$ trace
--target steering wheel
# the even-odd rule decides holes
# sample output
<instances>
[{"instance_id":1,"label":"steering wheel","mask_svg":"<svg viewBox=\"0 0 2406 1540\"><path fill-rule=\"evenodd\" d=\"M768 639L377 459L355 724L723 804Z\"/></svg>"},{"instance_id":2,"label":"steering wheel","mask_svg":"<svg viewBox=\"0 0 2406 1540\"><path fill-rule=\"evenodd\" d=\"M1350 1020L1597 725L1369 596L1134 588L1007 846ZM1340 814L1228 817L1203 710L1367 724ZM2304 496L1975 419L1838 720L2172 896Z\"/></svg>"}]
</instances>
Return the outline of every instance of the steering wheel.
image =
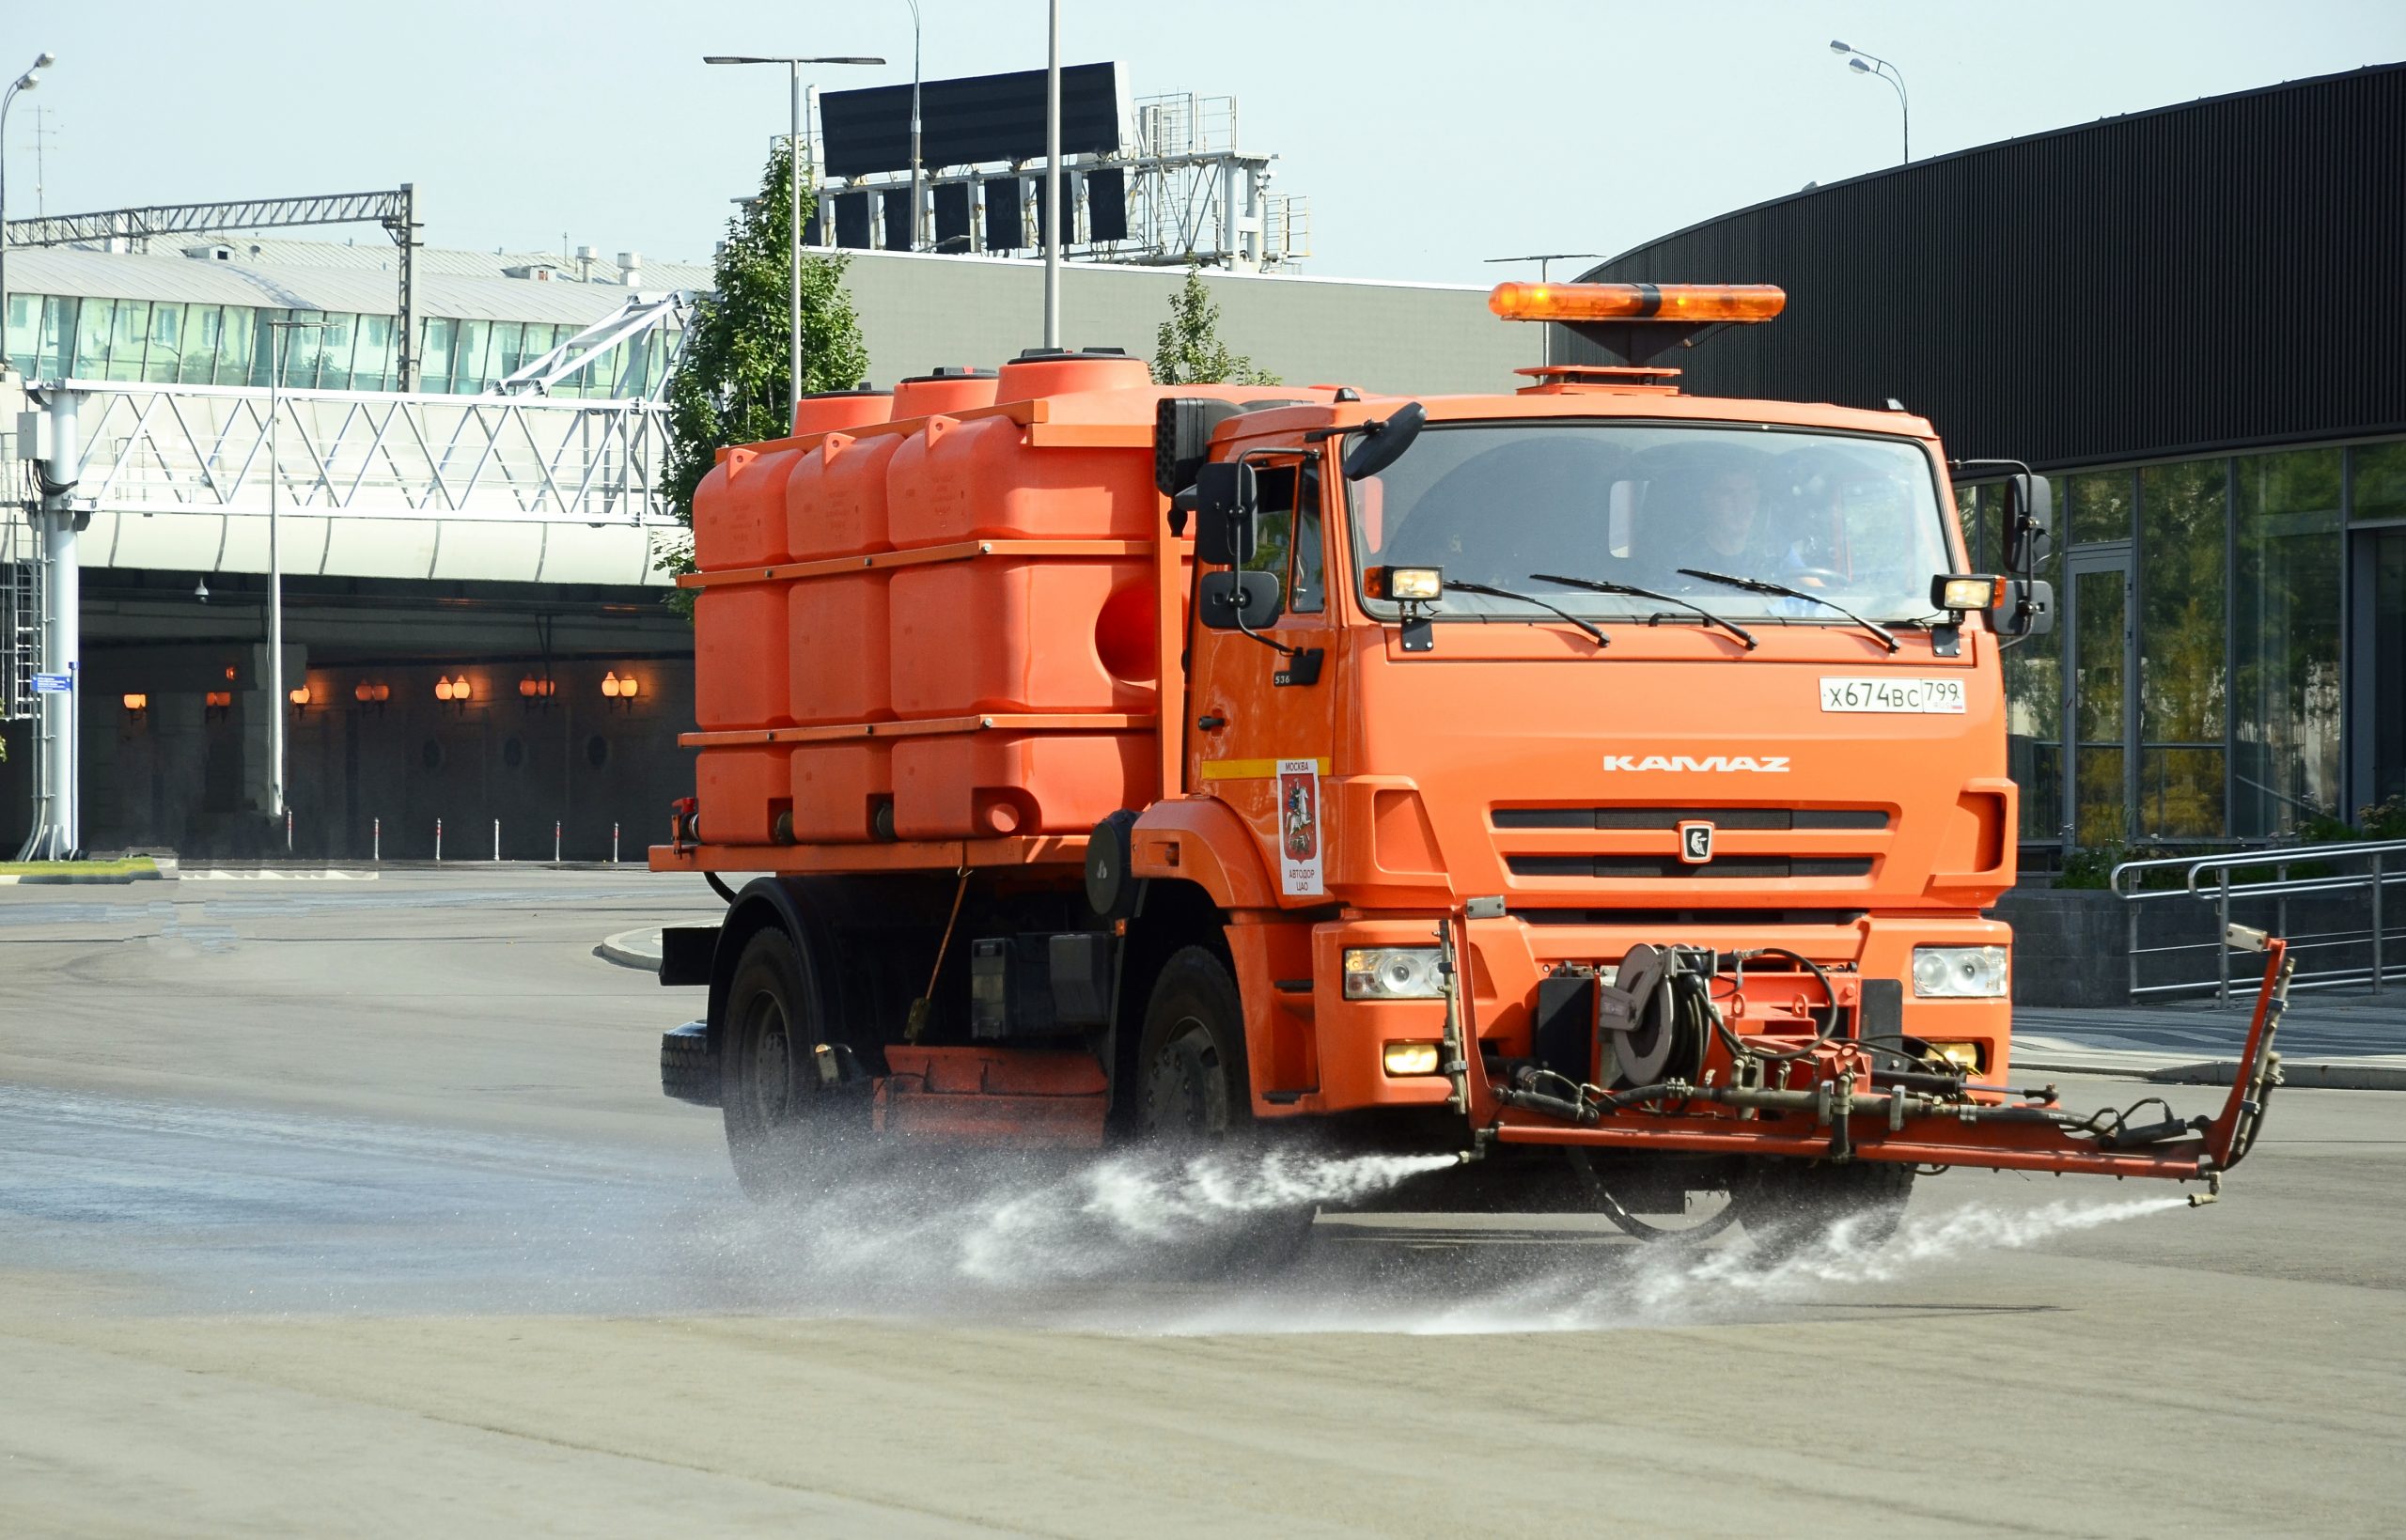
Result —
<instances>
[{"instance_id":1,"label":"steering wheel","mask_svg":"<svg viewBox=\"0 0 2406 1540\"><path fill-rule=\"evenodd\" d=\"M1831 568L1820 567L1808 567L1792 569L1781 575L1781 581L1790 587L1804 586L1824 589L1836 589L1850 586L1851 581L1846 574ZM1817 580L1809 583L1799 583L1800 580Z\"/></svg>"}]
</instances>

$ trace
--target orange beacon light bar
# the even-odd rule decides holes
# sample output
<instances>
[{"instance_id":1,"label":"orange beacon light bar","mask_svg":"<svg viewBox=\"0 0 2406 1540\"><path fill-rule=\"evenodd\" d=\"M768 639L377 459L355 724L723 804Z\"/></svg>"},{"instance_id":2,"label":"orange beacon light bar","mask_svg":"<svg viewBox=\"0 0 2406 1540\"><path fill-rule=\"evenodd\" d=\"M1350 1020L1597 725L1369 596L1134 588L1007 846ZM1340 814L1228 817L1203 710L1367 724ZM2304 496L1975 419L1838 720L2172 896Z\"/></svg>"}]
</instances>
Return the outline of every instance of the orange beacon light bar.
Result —
<instances>
[{"instance_id":1,"label":"orange beacon light bar","mask_svg":"<svg viewBox=\"0 0 2406 1540\"><path fill-rule=\"evenodd\" d=\"M1490 309L1506 319L1570 323L1617 321L1653 321L1704 323L1764 321L1778 316L1785 306L1785 291L1773 285L1658 285L1638 283L1561 284L1509 282L1496 286L1490 295Z\"/></svg>"}]
</instances>

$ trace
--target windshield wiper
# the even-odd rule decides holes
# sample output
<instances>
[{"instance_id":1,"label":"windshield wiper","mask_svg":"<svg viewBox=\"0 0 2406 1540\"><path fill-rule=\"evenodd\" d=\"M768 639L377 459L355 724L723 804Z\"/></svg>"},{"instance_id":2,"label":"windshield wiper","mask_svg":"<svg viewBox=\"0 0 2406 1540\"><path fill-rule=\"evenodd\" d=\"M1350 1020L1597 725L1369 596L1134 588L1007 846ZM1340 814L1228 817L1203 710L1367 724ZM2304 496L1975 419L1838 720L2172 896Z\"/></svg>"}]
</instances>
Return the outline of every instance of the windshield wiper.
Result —
<instances>
[{"instance_id":1,"label":"windshield wiper","mask_svg":"<svg viewBox=\"0 0 2406 1540\"><path fill-rule=\"evenodd\" d=\"M1682 574L1748 591L1799 599L1822 605L1870 631L1893 653L1899 651L1899 645L1893 633L1885 628L1824 597L1770 581L1732 575L1703 569L1682 568L1678 569Z\"/></svg>"},{"instance_id":2,"label":"windshield wiper","mask_svg":"<svg viewBox=\"0 0 2406 1540\"><path fill-rule=\"evenodd\" d=\"M1638 597L1674 605L1692 611L1710 625L1727 631L1740 639L1749 651L1758 646L1758 641L1750 631L1684 599L1629 584L1569 576L1533 572L1531 580L1555 583L1605 594Z\"/></svg>"},{"instance_id":3,"label":"windshield wiper","mask_svg":"<svg viewBox=\"0 0 2406 1540\"><path fill-rule=\"evenodd\" d=\"M1600 648L1609 646L1610 638L1594 625L1543 599L1483 583L1447 579L1442 585L1447 590L1495 597L1525 603L1550 612L1594 640Z\"/></svg>"}]
</instances>

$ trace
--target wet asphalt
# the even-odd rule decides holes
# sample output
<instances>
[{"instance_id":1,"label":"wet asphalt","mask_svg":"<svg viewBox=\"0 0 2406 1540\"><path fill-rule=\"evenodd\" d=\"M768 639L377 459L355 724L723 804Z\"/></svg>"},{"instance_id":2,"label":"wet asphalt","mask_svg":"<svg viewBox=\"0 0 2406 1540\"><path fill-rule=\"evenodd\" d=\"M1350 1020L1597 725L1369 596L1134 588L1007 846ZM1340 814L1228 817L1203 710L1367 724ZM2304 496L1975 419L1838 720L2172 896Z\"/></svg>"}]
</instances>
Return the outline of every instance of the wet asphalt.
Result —
<instances>
[{"instance_id":1,"label":"wet asphalt","mask_svg":"<svg viewBox=\"0 0 2406 1540\"><path fill-rule=\"evenodd\" d=\"M122 890L0 889L0 1533L1545 1533L1617 1527L1676 1532L2383 1533L2405 1494L2394 1409L2406 1396L2406 1095L2285 1092L2265 1144L2213 1208L2171 1208L2134 1186L1961 1174L1923 1182L1900 1241L1878 1253L1838 1242L1774 1266L1736 1240L1665 1253L1580 1218L1327 1217L1297 1267L1274 1278L1192 1282L1157 1255L1272 1182L1375 1185L1376 1172L1162 1170L1124 1161L998 1164L850 1185L778 1209L736 1195L712 1115L657 1096L656 1036L696 1002L590 955L604 934L713 913L699 884L645 874L492 868L338 881L151 882ZM2130 1099L2129 1081L2070 1085L2070 1100ZM2216 1104L2213 1088L2164 1088L2183 1114Z\"/></svg>"}]
</instances>

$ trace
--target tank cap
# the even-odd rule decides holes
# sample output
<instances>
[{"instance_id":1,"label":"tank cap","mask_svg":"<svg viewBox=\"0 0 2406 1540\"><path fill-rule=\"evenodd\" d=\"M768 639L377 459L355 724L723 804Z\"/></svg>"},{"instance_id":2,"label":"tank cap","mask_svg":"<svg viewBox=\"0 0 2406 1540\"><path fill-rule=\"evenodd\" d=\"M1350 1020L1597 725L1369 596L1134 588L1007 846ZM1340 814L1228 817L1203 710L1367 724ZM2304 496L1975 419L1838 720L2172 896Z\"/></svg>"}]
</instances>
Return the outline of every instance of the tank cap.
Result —
<instances>
[{"instance_id":1,"label":"tank cap","mask_svg":"<svg viewBox=\"0 0 2406 1540\"><path fill-rule=\"evenodd\" d=\"M865 381L860 386L849 389L804 394L799 399L811 400L889 396L891 392L874 388Z\"/></svg>"},{"instance_id":2,"label":"tank cap","mask_svg":"<svg viewBox=\"0 0 2406 1540\"><path fill-rule=\"evenodd\" d=\"M1022 360L1088 356L1114 357L1127 357L1126 349L1118 347L1089 347L1079 349L1037 347L1023 349L1017 356Z\"/></svg>"},{"instance_id":3,"label":"tank cap","mask_svg":"<svg viewBox=\"0 0 2406 1540\"><path fill-rule=\"evenodd\" d=\"M931 372L918 376L906 377L900 383L918 383L940 381L997 378L998 371L965 366L938 366Z\"/></svg>"}]
</instances>

